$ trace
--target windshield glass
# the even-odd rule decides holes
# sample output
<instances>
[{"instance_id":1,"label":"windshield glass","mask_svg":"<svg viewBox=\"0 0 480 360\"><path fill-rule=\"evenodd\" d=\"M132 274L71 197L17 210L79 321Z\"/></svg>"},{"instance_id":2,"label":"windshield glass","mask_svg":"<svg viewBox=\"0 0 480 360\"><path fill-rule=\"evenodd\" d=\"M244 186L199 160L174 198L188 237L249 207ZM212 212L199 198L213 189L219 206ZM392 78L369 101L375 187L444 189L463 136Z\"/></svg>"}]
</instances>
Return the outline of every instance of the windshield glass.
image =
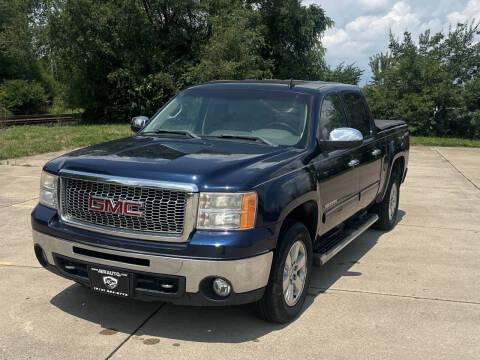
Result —
<instances>
[{"instance_id":1,"label":"windshield glass","mask_svg":"<svg viewBox=\"0 0 480 360\"><path fill-rule=\"evenodd\" d=\"M156 114L142 132L153 132L161 130L186 130L202 137L219 137L223 135L254 137L261 138L274 145L297 145L302 139L306 127L310 104L310 95L281 91L235 90L221 90L191 89L181 93L168 103L160 112Z\"/></svg>"}]
</instances>

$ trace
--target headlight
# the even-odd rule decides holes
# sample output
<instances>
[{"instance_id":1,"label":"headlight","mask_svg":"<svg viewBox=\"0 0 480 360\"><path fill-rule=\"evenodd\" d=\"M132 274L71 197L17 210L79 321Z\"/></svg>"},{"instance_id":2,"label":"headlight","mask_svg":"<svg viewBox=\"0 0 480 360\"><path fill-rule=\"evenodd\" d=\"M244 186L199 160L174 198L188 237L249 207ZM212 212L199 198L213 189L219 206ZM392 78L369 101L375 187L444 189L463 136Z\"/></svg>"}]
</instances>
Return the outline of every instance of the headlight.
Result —
<instances>
[{"instance_id":1,"label":"headlight","mask_svg":"<svg viewBox=\"0 0 480 360\"><path fill-rule=\"evenodd\" d=\"M49 173L42 171L41 177L40 190L40 194L39 201L41 204L54 209L57 209L57 193L58 177Z\"/></svg>"},{"instance_id":2,"label":"headlight","mask_svg":"<svg viewBox=\"0 0 480 360\"><path fill-rule=\"evenodd\" d=\"M248 193L205 193L200 193L197 226L198 229L215 229L219 230L236 229L249 229L254 227L257 205L257 198L256 193L252 192Z\"/></svg>"}]
</instances>

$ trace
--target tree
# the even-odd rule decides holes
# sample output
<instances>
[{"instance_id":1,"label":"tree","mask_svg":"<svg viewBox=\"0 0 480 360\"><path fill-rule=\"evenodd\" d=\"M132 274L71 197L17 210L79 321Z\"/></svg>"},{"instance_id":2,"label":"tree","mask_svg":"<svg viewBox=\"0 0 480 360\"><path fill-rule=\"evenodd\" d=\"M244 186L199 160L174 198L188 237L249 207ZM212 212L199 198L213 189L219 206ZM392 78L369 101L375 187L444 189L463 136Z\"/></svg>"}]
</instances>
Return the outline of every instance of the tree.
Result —
<instances>
[{"instance_id":1,"label":"tree","mask_svg":"<svg viewBox=\"0 0 480 360\"><path fill-rule=\"evenodd\" d=\"M216 14L209 19L211 26L211 34L207 42L201 49L199 63L193 66L188 76L191 83L202 82L218 79L257 79L270 78L272 74L273 61L262 58L258 50L265 45L265 41L261 34L261 29L254 20L257 17L255 13L239 6L233 9L228 9L224 12Z\"/></svg>"},{"instance_id":2,"label":"tree","mask_svg":"<svg viewBox=\"0 0 480 360\"><path fill-rule=\"evenodd\" d=\"M258 0L249 2L250 6L260 14L259 20L263 28L262 34L265 40L261 52L262 57L273 62L272 74L274 78L287 79L291 78L309 80L317 80L322 76L324 49L321 44L320 38L324 31L333 25L333 20L329 18L320 6L315 5L303 6L299 0Z\"/></svg>"},{"instance_id":3,"label":"tree","mask_svg":"<svg viewBox=\"0 0 480 360\"><path fill-rule=\"evenodd\" d=\"M390 35L389 53L385 54L377 54L371 58L370 66L373 74L373 82L363 90L372 108L373 114L378 117L406 119L413 134L431 136L479 136L480 126L478 119L479 99L478 91L480 44L474 40L479 33L477 25L458 24L454 29L450 29L447 35L440 33L431 35L429 30L421 34L417 44L412 39L410 33L406 32L401 42Z\"/></svg>"},{"instance_id":4,"label":"tree","mask_svg":"<svg viewBox=\"0 0 480 360\"><path fill-rule=\"evenodd\" d=\"M55 95L57 90L56 84L47 70L44 60L41 55L35 31L35 20L33 16L38 5L35 1L21 0L0 0L0 86L2 86L2 93L0 107L17 114L45 111ZM31 104L32 108L28 109L27 104ZM22 100L21 96L26 96Z\"/></svg>"}]
</instances>

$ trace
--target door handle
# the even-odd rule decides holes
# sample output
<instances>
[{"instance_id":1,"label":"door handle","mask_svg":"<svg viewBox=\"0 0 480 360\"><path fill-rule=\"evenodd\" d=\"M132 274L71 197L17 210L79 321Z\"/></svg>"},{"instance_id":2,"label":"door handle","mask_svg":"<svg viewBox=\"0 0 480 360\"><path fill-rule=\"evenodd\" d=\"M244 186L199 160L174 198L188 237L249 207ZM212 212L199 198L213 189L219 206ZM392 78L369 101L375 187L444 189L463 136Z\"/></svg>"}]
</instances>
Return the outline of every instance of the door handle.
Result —
<instances>
[{"instance_id":1,"label":"door handle","mask_svg":"<svg viewBox=\"0 0 480 360\"><path fill-rule=\"evenodd\" d=\"M354 159L350 161L349 160L348 166L350 167L354 167L358 165L360 163L358 159Z\"/></svg>"},{"instance_id":2,"label":"door handle","mask_svg":"<svg viewBox=\"0 0 480 360\"><path fill-rule=\"evenodd\" d=\"M380 149L376 149L374 150L373 150L371 154L373 155L371 156L377 156L381 155L382 151Z\"/></svg>"}]
</instances>

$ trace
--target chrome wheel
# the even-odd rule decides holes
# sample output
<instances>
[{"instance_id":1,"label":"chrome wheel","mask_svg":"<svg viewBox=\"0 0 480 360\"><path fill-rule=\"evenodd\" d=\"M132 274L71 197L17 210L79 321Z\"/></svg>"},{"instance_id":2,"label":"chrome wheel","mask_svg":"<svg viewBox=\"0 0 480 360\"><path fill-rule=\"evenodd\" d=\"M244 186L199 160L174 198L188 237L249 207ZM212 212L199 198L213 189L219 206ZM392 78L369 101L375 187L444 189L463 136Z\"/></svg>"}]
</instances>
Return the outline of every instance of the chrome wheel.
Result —
<instances>
[{"instance_id":1,"label":"chrome wheel","mask_svg":"<svg viewBox=\"0 0 480 360\"><path fill-rule=\"evenodd\" d=\"M396 182L393 182L392 186L391 187L389 203L388 212L390 222L394 218L398 204L398 187Z\"/></svg>"},{"instance_id":2,"label":"chrome wheel","mask_svg":"<svg viewBox=\"0 0 480 360\"><path fill-rule=\"evenodd\" d=\"M301 296L304 288L307 272L307 252L304 243L301 241L296 241L291 247L287 255L284 266L283 275L283 292L285 301L288 306L293 306L297 303Z\"/></svg>"}]
</instances>

